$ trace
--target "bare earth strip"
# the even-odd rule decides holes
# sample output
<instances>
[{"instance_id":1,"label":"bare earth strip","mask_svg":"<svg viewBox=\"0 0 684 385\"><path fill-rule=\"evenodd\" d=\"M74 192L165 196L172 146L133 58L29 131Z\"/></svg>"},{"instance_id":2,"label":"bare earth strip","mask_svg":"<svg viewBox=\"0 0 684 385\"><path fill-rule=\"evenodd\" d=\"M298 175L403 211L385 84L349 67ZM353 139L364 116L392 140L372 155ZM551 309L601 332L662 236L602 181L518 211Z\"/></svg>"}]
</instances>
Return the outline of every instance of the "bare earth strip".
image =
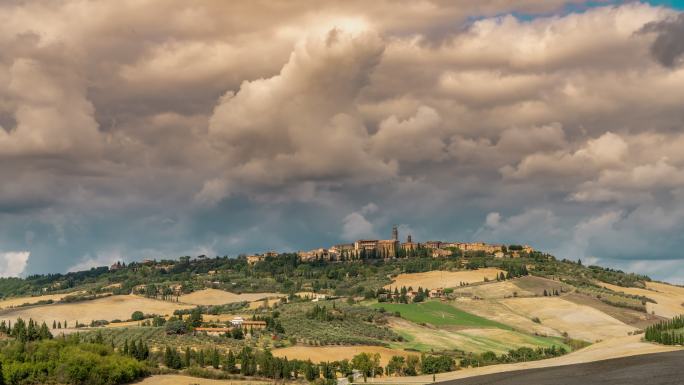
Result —
<instances>
[{"instance_id":1,"label":"bare earth strip","mask_svg":"<svg viewBox=\"0 0 684 385\"><path fill-rule=\"evenodd\" d=\"M0 313L0 320L14 321L19 317L26 319L31 318L40 322L45 322L51 326L53 321L68 321L70 326L77 321L88 325L92 320L105 320L110 321L116 319L125 320L129 319L134 311L141 311L148 314L171 315L177 309L183 309L193 307L189 305L184 305L166 301L157 300L131 295L116 295L89 301L64 304L57 304L13 309Z\"/></svg>"},{"instance_id":2,"label":"bare earth strip","mask_svg":"<svg viewBox=\"0 0 684 385\"><path fill-rule=\"evenodd\" d=\"M421 273L417 273L401 274L396 277L391 284L385 286L386 288L403 287L412 287L415 291L420 287L429 289L440 288L448 288L457 287L462 283L472 283L483 282L486 278L490 280L495 280L498 274L504 271L493 268L486 268L484 269L461 271L433 271Z\"/></svg>"},{"instance_id":3,"label":"bare earth strip","mask_svg":"<svg viewBox=\"0 0 684 385\"><path fill-rule=\"evenodd\" d=\"M306 346L294 346L272 350L273 355L277 357L286 357L290 359L310 360L314 362L334 361L336 360L351 359L356 355L362 353L379 353L381 357L381 364L386 365L390 358L395 355L406 356L412 354L419 355L419 353L387 348L378 346L368 346L361 345L357 346L324 346L320 347Z\"/></svg>"},{"instance_id":4,"label":"bare earth strip","mask_svg":"<svg viewBox=\"0 0 684 385\"><path fill-rule=\"evenodd\" d=\"M212 289L204 289L185 295L179 297L179 302L196 305L219 305L237 302L247 301L248 302L258 301L267 298L279 298L286 295L279 293L251 293L237 294L222 290Z\"/></svg>"},{"instance_id":5,"label":"bare earth strip","mask_svg":"<svg viewBox=\"0 0 684 385\"><path fill-rule=\"evenodd\" d=\"M602 360L646 354L682 350L681 347L658 345L639 341L642 336L636 335L607 340L561 357L544 360L511 364L495 365L477 368L470 368L436 375L436 381L444 381L471 377L481 375L527 369L542 368L592 362ZM421 384L433 382L431 374L414 377L388 377L368 379L368 383L383 383L388 382L392 383L403 382Z\"/></svg>"},{"instance_id":6,"label":"bare earth strip","mask_svg":"<svg viewBox=\"0 0 684 385\"><path fill-rule=\"evenodd\" d=\"M501 300L501 303L508 307L512 312L531 318L535 317L540 319L542 325L548 326L560 332L567 332L570 337L593 342L609 338L625 336L636 329L600 311L588 306L581 305L556 297L541 297L537 298L514 298Z\"/></svg>"},{"instance_id":7,"label":"bare earth strip","mask_svg":"<svg viewBox=\"0 0 684 385\"><path fill-rule=\"evenodd\" d=\"M628 294L644 296L656 300L656 304L648 302L646 305L648 312L663 317L670 318L684 313L684 308L682 305L684 302L684 288L661 283L651 282L646 282L647 289L633 288L628 288L600 282L599 285L617 292L622 292Z\"/></svg>"},{"instance_id":8,"label":"bare earth strip","mask_svg":"<svg viewBox=\"0 0 684 385\"><path fill-rule=\"evenodd\" d=\"M271 384L271 382L263 381L241 380L220 380L206 379L180 375L155 375L136 383L138 385L189 385L193 384L202 385L262 385Z\"/></svg>"}]
</instances>

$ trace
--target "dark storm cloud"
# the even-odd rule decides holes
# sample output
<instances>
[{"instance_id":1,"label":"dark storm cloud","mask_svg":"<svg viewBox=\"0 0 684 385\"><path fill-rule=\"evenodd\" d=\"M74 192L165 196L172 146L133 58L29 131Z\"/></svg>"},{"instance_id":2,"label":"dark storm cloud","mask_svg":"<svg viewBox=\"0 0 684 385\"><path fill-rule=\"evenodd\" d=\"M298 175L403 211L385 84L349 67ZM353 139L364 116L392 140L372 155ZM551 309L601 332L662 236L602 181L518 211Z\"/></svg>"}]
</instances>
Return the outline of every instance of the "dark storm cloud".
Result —
<instances>
[{"instance_id":1,"label":"dark storm cloud","mask_svg":"<svg viewBox=\"0 0 684 385\"><path fill-rule=\"evenodd\" d=\"M678 65L684 53L684 14L679 14L677 16L660 21L648 23L641 32L648 33L656 33L657 35L651 47L651 52L655 59L664 66L672 68Z\"/></svg>"}]
</instances>

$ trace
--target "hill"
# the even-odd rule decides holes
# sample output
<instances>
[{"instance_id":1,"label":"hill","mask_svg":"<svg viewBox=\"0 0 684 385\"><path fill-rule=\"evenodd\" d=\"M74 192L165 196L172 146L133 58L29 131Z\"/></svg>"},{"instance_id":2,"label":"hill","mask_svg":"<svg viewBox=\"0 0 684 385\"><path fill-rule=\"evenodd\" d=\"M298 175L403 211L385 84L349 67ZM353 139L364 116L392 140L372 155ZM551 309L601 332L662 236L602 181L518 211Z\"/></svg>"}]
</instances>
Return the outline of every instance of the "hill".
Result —
<instances>
[{"instance_id":1,"label":"hill","mask_svg":"<svg viewBox=\"0 0 684 385\"><path fill-rule=\"evenodd\" d=\"M242 374L255 382L306 372L342 376L367 359L378 365L366 374L416 375L443 372L468 373L471 367L496 371L511 365L553 365L673 349L639 340L643 329L684 311L684 289L652 281L645 276L559 259L537 251L514 257L499 258L482 252L432 258L424 253L418 256L391 259L371 258L343 261L303 260L294 254L273 255L253 263L244 258L205 257L152 261L73 273L0 280L4 298L0 303L0 335L6 329L8 346L19 342L16 327L19 318L42 325L59 339L76 338L113 349L113 354L132 355L147 367L218 379ZM288 367L288 375L269 370ZM169 381L169 377L160 376L147 381Z\"/></svg>"}]
</instances>

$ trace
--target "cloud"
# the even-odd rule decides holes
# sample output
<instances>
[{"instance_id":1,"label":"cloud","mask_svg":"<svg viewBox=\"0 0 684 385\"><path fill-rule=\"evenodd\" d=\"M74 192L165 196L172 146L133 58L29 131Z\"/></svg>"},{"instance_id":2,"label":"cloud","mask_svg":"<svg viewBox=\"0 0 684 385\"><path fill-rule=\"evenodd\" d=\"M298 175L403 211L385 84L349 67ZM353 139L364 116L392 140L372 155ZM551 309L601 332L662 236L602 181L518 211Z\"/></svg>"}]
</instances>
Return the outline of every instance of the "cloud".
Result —
<instances>
[{"instance_id":1,"label":"cloud","mask_svg":"<svg viewBox=\"0 0 684 385\"><path fill-rule=\"evenodd\" d=\"M555 213L547 209L535 208L523 212L519 214L504 218L498 212L494 212L487 214L485 224L474 234L473 239L482 240L493 242L522 243L538 245L550 244L558 240L561 233L559 221Z\"/></svg>"},{"instance_id":2,"label":"cloud","mask_svg":"<svg viewBox=\"0 0 684 385\"><path fill-rule=\"evenodd\" d=\"M441 118L435 110L426 106L420 106L415 115L401 122L394 114L381 122L378 131L371 139L371 144L373 151L385 159L409 162L438 161L446 159L446 147L440 131Z\"/></svg>"},{"instance_id":3,"label":"cloud","mask_svg":"<svg viewBox=\"0 0 684 385\"><path fill-rule=\"evenodd\" d=\"M641 31L643 33L655 33L656 37L651 46L651 52L654 58L661 64L666 67L673 68L677 66L681 63L682 54L684 54L684 14L679 14L668 19L651 22L646 24Z\"/></svg>"},{"instance_id":4,"label":"cloud","mask_svg":"<svg viewBox=\"0 0 684 385\"><path fill-rule=\"evenodd\" d=\"M69 0L58 2L8 2L0 7L0 179L13 182L0 184L0 241L6 250L32 250L26 273L60 271L109 263L109 254L143 258L209 251L232 255L269 249L297 250L377 235L378 229L397 222L415 230L414 239L436 238L532 244L563 256L594 256L617 266L652 258L681 258L680 234L684 227L684 159L681 111L684 89L679 39L682 16L671 9L636 3L599 5L558 0L427 2L291 1L285 9L266 2L173 2L123 0L119 2ZM655 274L672 277L665 264ZM568 11L571 2L582 12Z\"/></svg>"},{"instance_id":5,"label":"cloud","mask_svg":"<svg viewBox=\"0 0 684 385\"><path fill-rule=\"evenodd\" d=\"M85 89L82 80L65 71L49 67L44 63L31 59L18 59L8 68L7 102L11 104L16 127L10 131L0 130L0 156L71 156L76 153L85 154L92 154L100 148L101 142L96 121L93 116L94 108L84 95Z\"/></svg>"},{"instance_id":6,"label":"cloud","mask_svg":"<svg viewBox=\"0 0 684 385\"><path fill-rule=\"evenodd\" d=\"M350 241L361 239L369 239L377 238L373 224L367 220L362 212L353 212L346 216L343 220L342 235L341 233L342 239Z\"/></svg>"},{"instance_id":7,"label":"cloud","mask_svg":"<svg viewBox=\"0 0 684 385\"><path fill-rule=\"evenodd\" d=\"M68 272L72 272L88 270L92 268L106 266L108 267L113 264L117 262L126 260L118 253L102 253L104 254L99 254L93 257L91 256L85 256L77 263L69 267Z\"/></svg>"},{"instance_id":8,"label":"cloud","mask_svg":"<svg viewBox=\"0 0 684 385\"><path fill-rule=\"evenodd\" d=\"M229 196L230 190L227 181L220 179L212 179L205 182L203 186L201 191L194 196L195 201L201 205L212 206L216 204L220 201Z\"/></svg>"},{"instance_id":9,"label":"cloud","mask_svg":"<svg viewBox=\"0 0 684 385\"><path fill-rule=\"evenodd\" d=\"M215 141L215 146L227 154L227 175L248 184L265 185L277 185L303 180L368 182L391 177L396 171L396 165L372 157L366 150L368 134L353 102L368 82L370 74L380 60L383 50L383 43L377 35L368 31L351 33L337 29L332 29L322 36L312 36L299 43L278 75L270 78L244 82L236 93L229 91L221 98L210 119L209 134Z\"/></svg>"},{"instance_id":10,"label":"cloud","mask_svg":"<svg viewBox=\"0 0 684 385\"><path fill-rule=\"evenodd\" d=\"M19 252L4 252L0 253L0 277L16 277L22 274L26 267L31 253L27 251L21 251Z\"/></svg>"}]
</instances>

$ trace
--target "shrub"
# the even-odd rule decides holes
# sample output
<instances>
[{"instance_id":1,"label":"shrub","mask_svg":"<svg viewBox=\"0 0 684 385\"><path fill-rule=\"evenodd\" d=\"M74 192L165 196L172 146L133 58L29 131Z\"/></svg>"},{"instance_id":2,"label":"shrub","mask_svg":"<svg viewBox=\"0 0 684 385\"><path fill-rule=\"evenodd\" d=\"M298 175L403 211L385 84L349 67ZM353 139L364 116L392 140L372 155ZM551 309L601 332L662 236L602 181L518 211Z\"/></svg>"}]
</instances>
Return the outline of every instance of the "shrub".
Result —
<instances>
[{"instance_id":1,"label":"shrub","mask_svg":"<svg viewBox=\"0 0 684 385\"><path fill-rule=\"evenodd\" d=\"M146 318L143 312L141 311L136 311L132 313L131 318L134 321L140 321Z\"/></svg>"}]
</instances>

